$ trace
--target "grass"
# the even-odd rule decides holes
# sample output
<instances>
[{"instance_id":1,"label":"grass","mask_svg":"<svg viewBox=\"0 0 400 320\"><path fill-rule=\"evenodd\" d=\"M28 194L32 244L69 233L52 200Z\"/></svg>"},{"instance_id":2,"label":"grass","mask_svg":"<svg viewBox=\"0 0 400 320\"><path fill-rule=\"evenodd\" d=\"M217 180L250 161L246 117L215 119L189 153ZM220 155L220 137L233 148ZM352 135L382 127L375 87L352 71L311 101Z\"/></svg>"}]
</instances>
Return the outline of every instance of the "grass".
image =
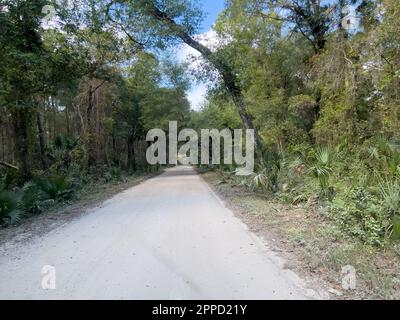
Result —
<instances>
[{"instance_id":1,"label":"grass","mask_svg":"<svg viewBox=\"0 0 400 320\"><path fill-rule=\"evenodd\" d=\"M308 205L289 205L280 203L275 199L267 196L254 193L240 186L233 187L226 183L221 183L220 178L216 172L206 172L201 175L248 226L251 230L264 237L274 249L281 253L287 261L289 267L307 279L318 279L326 289L336 293L330 298L345 299L400 299L400 248L392 243L383 248L374 247L363 244L360 240L345 234L330 220L325 217L318 208ZM343 276L341 268L347 265L351 265L356 269L357 285L355 290L344 290L341 285Z\"/></svg>"}]
</instances>

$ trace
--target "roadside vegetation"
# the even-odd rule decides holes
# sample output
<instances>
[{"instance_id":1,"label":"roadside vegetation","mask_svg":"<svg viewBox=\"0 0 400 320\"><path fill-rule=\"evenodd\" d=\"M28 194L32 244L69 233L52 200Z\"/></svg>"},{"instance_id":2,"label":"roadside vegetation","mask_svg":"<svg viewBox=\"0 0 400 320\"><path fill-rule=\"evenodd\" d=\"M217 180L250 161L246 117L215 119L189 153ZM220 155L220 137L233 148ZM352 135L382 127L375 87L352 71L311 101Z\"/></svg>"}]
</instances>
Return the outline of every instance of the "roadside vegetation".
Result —
<instances>
[{"instance_id":1,"label":"roadside vegetation","mask_svg":"<svg viewBox=\"0 0 400 320\"><path fill-rule=\"evenodd\" d=\"M221 172L205 170L201 176L209 183L216 192L242 221L247 224L252 231L266 239L269 247L285 259L287 268L294 271L306 279L310 288L314 288L330 295L330 299L400 299L400 266L399 262L400 244L393 241L383 247L365 244L362 240L355 237L343 230L341 226L320 211L324 209L311 203L288 204L283 202L271 193L254 192L246 186L222 183ZM345 266L353 266L356 273L355 289L345 290L342 285L342 281L345 275L342 271Z\"/></svg>"},{"instance_id":2,"label":"roadside vegetation","mask_svg":"<svg viewBox=\"0 0 400 320\"><path fill-rule=\"evenodd\" d=\"M92 1L63 3L38 0L15 1L9 0L0 2L0 141L0 227L17 224L23 219L49 210L61 204L73 202L88 188L123 180L132 176L140 176L160 169L148 166L145 156L147 145L145 139L147 131L153 128L168 129L168 121L178 119L183 127L190 115L190 106L185 94L189 84L184 66L165 59L159 59L156 54L146 50L139 44L121 35L121 30L107 18L105 2ZM54 5L57 16L48 21L42 11L45 5Z\"/></svg>"},{"instance_id":3,"label":"roadside vegetation","mask_svg":"<svg viewBox=\"0 0 400 320\"><path fill-rule=\"evenodd\" d=\"M215 27L220 37L230 39L229 44L217 51L236 71L249 112L263 143L262 156L258 158L255 173L247 177L235 176L236 167L222 165L211 167L218 173L217 177L209 174L213 184L240 208L249 223L256 219L254 229L275 232L275 240L284 239L293 246L282 246L295 252L306 261L305 268L325 275L335 288L342 292L340 281L341 266L352 265L357 269L360 282L356 292L349 292L350 297L398 298L400 221L400 81L400 37L400 2L391 0L333 1L334 5L318 1L266 1L232 0L220 16ZM221 86L208 93L208 102L192 118L194 127L236 128L242 125L235 106ZM350 30L344 28L343 19L347 13L345 5L353 5L360 27ZM280 208L278 213L273 209L273 204Z\"/></svg>"},{"instance_id":4,"label":"roadside vegetation","mask_svg":"<svg viewBox=\"0 0 400 320\"><path fill-rule=\"evenodd\" d=\"M367 245L382 247L400 240L400 108L400 66L399 62L400 2L391 0L335 1L335 7L319 1L263 1L231 0L218 20L215 28L221 37L230 39L229 43L217 52L237 71L243 95L263 144L262 161L259 156L255 175L245 178L235 176L235 167L220 166L221 181L237 186L243 186L260 194L272 194L276 199L289 204L313 204L323 216L335 222L342 231L359 239ZM237 128L241 121L230 99L220 87L209 93L208 102L192 119L195 127ZM343 23L346 12L345 5L353 4L360 27L348 31Z\"/></svg>"},{"instance_id":5,"label":"roadside vegetation","mask_svg":"<svg viewBox=\"0 0 400 320\"><path fill-rule=\"evenodd\" d=\"M53 213L58 210L63 210L73 204L88 201L93 198L101 201L114 194L113 190L121 191L139 181L158 173L160 168L148 168L144 171L140 169L131 174L125 170L118 167L105 167L102 172L95 175L89 175L82 171L78 171L79 176L70 171L63 173L49 173L38 175L21 186L16 182L18 181L9 171L3 174L0 187L0 227L6 227L18 225L25 219L47 213ZM97 203L92 203L92 205L97 205Z\"/></svg>"}]
</instances>

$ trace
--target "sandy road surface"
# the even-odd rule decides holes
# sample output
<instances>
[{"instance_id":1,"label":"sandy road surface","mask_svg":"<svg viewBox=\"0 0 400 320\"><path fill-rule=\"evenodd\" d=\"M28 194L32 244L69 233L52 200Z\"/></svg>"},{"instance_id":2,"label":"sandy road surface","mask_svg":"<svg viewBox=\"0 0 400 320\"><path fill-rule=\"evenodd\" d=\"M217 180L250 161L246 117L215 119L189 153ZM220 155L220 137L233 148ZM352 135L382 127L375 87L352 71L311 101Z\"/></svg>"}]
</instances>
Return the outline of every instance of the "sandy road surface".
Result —
<instances>
[{"instance_id":1,"label":"sandy road surface","mask_svg":"<svg viewBox=\"0 0 400 320\"><path fill-rule=\"evenodd\" d=\"M296 299L319 298L312 290L307 290L302 280L289 270L283 269L283 261L270 251L264 242L249 231L223 204L196 173L190 167L176 167L157 177L149 180L122 193L109 200L87 214L29 243L12 250L3 249L3 254L0 258L0 298L5 299L221 299ZM42 268L46 265L54 266L56 274L56 290L42 290Z\"/></svg>"}]
</instances>

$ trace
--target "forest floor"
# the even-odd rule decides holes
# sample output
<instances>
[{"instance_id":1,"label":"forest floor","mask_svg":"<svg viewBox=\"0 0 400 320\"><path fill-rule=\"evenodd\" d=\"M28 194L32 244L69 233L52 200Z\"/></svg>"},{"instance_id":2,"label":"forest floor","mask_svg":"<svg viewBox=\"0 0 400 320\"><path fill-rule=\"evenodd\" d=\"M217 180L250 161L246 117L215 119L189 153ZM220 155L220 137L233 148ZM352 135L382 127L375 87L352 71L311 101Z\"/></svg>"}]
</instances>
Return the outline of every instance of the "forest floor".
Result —
<instances>
[{"instance_id":1,"label":"forest floor","mask_svg":"<svg viewBox=\"0 0 400 320\"><path fill-rule=\"evenodd\" d=\"M304 206L293 206L282 204L270 197L251 192L243 187L234 187L228 184L222 184L218 173L212 171L202 172L202 177L225 202L228 207L255 233L267 240L273 250L286 259L287 268L306 278L318 278L326 284L333 299L400 299L400 251L398 246L392 245L382 248L366 246L356 239L342 233L332 222L321 216L315 208ZM355 268L356 274L356 286L354 290L345 290L342 284L343 278L347 275L342 273L342 267L351 266Z\"/></svg>"}]
</instances>

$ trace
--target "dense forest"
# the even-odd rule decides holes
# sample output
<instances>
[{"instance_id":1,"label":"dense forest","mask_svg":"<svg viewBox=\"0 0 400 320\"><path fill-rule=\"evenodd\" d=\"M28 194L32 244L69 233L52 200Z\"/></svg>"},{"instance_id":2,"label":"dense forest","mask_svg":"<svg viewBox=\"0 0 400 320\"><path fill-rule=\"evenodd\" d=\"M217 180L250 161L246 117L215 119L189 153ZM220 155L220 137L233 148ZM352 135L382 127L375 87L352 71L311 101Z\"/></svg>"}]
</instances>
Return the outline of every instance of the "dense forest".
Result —
<instances>
[{"instance_id":1,"label":"dense forest","mask_svg":"<svg viewBox=\"0 0 400 320\"><path fill-rule=\"evenodd\" d=\"M256 192L271 194L279 200L293 204L306 203L321 207L322 213L340 225L343 230L369 244L382 245L400 236L400 1L393 0L228 0L214 27L218 45L213 47L197 39L198 30L205 13L198 2L186 0L82 0L76 1L0 0L0 135L0 213L4 225L16 222L23 216L37 213L45 200L61 201L69 198L90 179L109 180L127 174L151 171L145 160L146 132L153 128L168 129L168 120L178 121L180 128L255 129L256 172L247 178L235 176L233 166L218 166L223 182L243 185ZM192 110L186 96L190 83L197 80L208 81L207 101L199 111ZM181 64L170 58L172 49L184 43L202 55L197 64ZM46 18L46 4L55 8L54 17Z\"/></svg>"}]
</instances>

